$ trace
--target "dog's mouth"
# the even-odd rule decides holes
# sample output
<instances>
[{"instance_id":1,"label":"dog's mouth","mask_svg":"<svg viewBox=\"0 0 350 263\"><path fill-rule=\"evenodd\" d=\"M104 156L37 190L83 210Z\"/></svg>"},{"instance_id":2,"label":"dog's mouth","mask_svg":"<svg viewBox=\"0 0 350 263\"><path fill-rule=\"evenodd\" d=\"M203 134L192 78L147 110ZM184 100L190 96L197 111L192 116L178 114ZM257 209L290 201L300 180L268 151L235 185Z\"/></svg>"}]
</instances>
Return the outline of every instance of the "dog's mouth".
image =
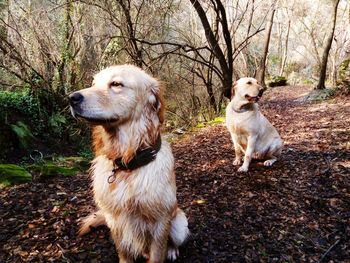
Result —
<instances>
[{"instance_id":1,"label":"dog's mouth","mask_svg":"<svg viewBox=\"0 0 350 263\"><path fill-rule=\"evenodd\" d=\"M260 95L256 96L250 96L247 94L246 93L245 98L251 103L258 102L260 100L261 96Z\"/></svg>"},{"instance_id":2,"label":"dog's mouth","mask_svg":"<svg viewBox=\"0 0 350 263\"><path fill-rule=\"evenodd\" d=\"M97 125L106 125L114 123L118 121L118 119L114 118L103 119L87 117L83 116L79 116L79 114L77 117L81 118L87 121L92 124Z\"/></svg>"},{"instance_id":3,"label":"dog's mouth","mask_svg":"<svg viewBox=\"0 0 350 263\"><path fill-rule=\"evenodd\" d=\"M249 102L250 103L255 103L259 101L262 96L264 92L264 89L260 89L257 95L258 96L251 96L247 94L246 93L245 97Z\"/></svg>"},{"instance_id":4,"label":"dog's mouth","mask_svg":"<svg viewBox=\"0 0 350 263\"><path fill-rule=\"evenodd\" d=\"M80 113L79 111L75 110L71 107L71 112L74 118L78 119L82 119L90 123L90 124L97 125L103 125L110 124L114 123L118 121L118 118L100 118L88 116L86 116Z\"/></svg>"}]
</instances>

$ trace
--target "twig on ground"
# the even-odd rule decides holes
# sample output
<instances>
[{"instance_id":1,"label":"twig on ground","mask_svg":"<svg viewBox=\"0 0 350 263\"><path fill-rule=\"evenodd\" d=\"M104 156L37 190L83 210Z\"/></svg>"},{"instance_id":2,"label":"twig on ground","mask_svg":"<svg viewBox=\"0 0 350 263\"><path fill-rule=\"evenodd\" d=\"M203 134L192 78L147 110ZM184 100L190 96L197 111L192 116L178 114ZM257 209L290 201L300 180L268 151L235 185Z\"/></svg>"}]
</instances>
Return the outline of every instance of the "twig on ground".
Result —
<instances>
[{"instance_id":1,"label":"twig on ground","mask_svg":"<svg viewBox=\"0 0 350 263\"><path fill-rule=\"evenodd\" d=\"M319 262L317 263L321 263L332 249L340 242L340 239L336 240L332 246L328 248L328 249L322 256Z\"/></svg>"}]
</instances>

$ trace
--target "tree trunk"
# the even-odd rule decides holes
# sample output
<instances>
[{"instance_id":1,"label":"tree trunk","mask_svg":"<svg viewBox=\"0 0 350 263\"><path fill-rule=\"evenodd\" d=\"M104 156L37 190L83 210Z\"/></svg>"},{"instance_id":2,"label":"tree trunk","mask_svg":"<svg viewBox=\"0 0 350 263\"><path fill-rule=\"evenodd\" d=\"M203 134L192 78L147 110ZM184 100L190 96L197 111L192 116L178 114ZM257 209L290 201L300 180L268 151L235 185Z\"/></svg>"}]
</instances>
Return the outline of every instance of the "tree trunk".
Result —
<instances>
[{"instance_id":1,"label":"tree trunk","mask_svg":"<svg viewBox=\"0 0 350 263\"><path fill-rule=\"evenodd\" d=\"M230 91L232 86L233 66L233 62L231 36L228 27L226 16L226 12L223 5L222 5L221 1L217 0L215 2L217 6L215 11L220 18L220 22L222 27L222 33L225 41L226 47L226 56L221 48L217 39L208 21L207 14L203 8L198 0L190 0L200 19L204 29L206 38L216 59L218 60L222 74L222 79L223 91L226 97L230 98Z\"/></svg>"},{"instance_id":2,"label":"tree trunk","mask_svg":"<svg viewBox=\"0 0 350 263\"><path fill-rule=\"evenodd\" d=\"M288 26L286 35L285 44L285 48L283 54L281 65L280 71L279 74L281 76L283 75L284 71L287 58L288 48L289 35L291 22L289 19L288 24Z\"/></svg>"},{"instance_id":3,"label":"tree trunk","mask_svg":"<svg viewBox=\"0 0 350 263\"><path fill-rule=\"evenodd\" d=\"M337 10L340 0L336 0L332 3L334 3L332 14L332 27L331 31L328 36L322 57L322 61L320 67L320 72L319 81L316 87L316 89L325 89L325 85L327 66L329 53L330 51L334 35L335 28L336 24Z\"/></svg>"},{"instance_id":4,"label":"tree trunk","mask_svg":"<svg viewBox=\"0 0 350 263\"><path fill-rule=\"evenodd\" d=\"M69 62L71 54L70 49L70 44L71 22L71 14L73 10L72 2L69 1L71 0L66 0L65 3L65 7L63 25L62 25L64 30L63 31L62 41L61 46L62 44L61 53L61 57L59 62L57 66L58 80L56 91L57 97L65 97L65 96L67 92L67 65Z\"/></svg>"},{"instance_id":5,"label":"tree trunk","mask_svg":"<svg viewBox=\"0 0 350 263\"><path fill-rule=\"evenodd\" d=\"M260 64L257 73L256 78L260 84L264 87L266 87L265 80L265 72L267 56L269 48L269 45L270 39L273 23L274 16L276 7L276 2L275 5L272 10L268 21L266 26L267 28L266 32L265 30L264 42L264 46L263 55L260 61Z\"/></svg>"}]
</instances>

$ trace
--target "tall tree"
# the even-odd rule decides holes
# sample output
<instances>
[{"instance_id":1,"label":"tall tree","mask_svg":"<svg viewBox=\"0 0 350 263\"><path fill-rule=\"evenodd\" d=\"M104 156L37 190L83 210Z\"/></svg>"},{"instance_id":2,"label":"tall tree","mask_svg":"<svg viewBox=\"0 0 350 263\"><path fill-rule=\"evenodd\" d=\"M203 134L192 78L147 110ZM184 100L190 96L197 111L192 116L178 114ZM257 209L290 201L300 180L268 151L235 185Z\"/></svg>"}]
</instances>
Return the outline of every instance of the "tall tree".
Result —
<instances>
[{"instance_id":1,"label":"tall tree","mask_svg":"<svg viewBox=\"0 0 350 263\"><path fill-rule=\"evenodd\" d=\"M221 82L222 80L223 89L226 91L224 96L231 97L227 91L231 89L232 84L233 70L233 52L230 32L229 32L227 20L226 15L226 11L223 5L220 0L212 0L217 16L221 24L222 28L222 32L224 41L226 45L226 55L223 51L220 46L217 38L216 38L208 20L207 15L202 6L198 0L190 0L198 15L200 19L204 29L206 38L209 44L214 55L218 61L221 69L222 77Z\"/></svg>"},{"instance_id":2,"label":"tall tree","mask_svg":"<svg viewBox=\"0 0 350 263\"><path fill-rule=\"evenodd\" d=\"M268 53L271 34L272 29L273 25L273 21L276 8L276 3L278 2L275 2L271 11L269 19L268 19L266 27L268 29L265 31L264 42L263 53L262 57L260 61L259 67L257 71L256 79L260 82L263 87L266 87L265 80L265 73L267 58Z\"/></svg>"},{"instance_id":3,"label":"tall tree","mask_svg":"<svg viewBox=\"0 0 350 263\"><path fill-rule=\"evenodd\" d=\"M281 63L279 74L281 76L283 75L286 63L288 50L289 33L290 32L291 20L288 20L287 32L286 34L284 46L284 50L282 58Z\"/></svg>"},{"instance_id":4,"label":"tall tree","mask_svg":"<svg viewBox=\"0 0 350 263\"><path fill-rule=\"evenodd\" d=\"M259 26L254 33L249 34L250 26L247 35L245 39L233 48L232 41L235 30L231 33L228 22L225 8L221 0L211 0L210 2L214 10L216 18L220 25L220 34L217 38L210 24L207 16L208 12L204 10L200 1L196 0L190 0L191 3L196 11L204 29L206 38L209 44L209 49L218 62L220 68L219 72L215 71L218 75L222 84L222 94L229 98L231 97L231 89L233 82L234 68L233 64L234 60L237 56L244 48L248 43L250 38L262 30ZM223 43L224 49L221 47L220 43ZM242 21L243 14L239 23Z\"/></svg>"},{"instance_id":5,"label":"tall tree","mask_svg":"<svg viewBox=\"0 0 350 263\"><path fill-rule=\"evenodd\" d=\"M321 65L320 66L320 72L318 84L317 83L316 89L325 89L325 85L326 75L328 60L329 53L332 45L336 23L337 13L338 7L340 0L333 0L332 21L332 27L326 40L326 44L323 52Z\"/></svg>"}]
</instances>

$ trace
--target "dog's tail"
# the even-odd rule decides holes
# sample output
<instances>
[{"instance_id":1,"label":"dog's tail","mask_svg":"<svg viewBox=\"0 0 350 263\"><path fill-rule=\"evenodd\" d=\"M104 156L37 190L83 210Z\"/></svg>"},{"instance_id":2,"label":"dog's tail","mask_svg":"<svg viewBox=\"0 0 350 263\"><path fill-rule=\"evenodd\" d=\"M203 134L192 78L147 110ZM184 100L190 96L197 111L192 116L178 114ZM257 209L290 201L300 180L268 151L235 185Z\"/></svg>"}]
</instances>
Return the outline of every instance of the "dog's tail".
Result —
<instances>
[{"instance_id":1,"label":"dog's tail","mask_svg":"<svg viewBox=\"0 0 350 263\"><path fill-rule=\"evenodd\" d=\"M90 232L91 228L93 228L97 227L101 225L106 225L106 222L105 217L101 210L96 211L98 212L93 213L82 219L79 223L80 228L79 231L79 236L82 236Z\"/></svg>"},{"instance_id":2,"label":"dog's tail","mask_svg":"<svg viewBox=\"0 0 350 263\"><path fill-rule=\"evenodd\" d=\"M180 208L176 208L175 215L171 222L170 235L171 240L177 247L184 243L187 239L189 235L188 222L185 214Z\"/></svg>"},{"instance_id":3,"label":"dog's tail","mask_svg":"<svg viewBox=\"0 0 350 263\"><path fill-rule=\"evenodd\" d=\"M180 208L176 208L174 212L174 216L171 222L171 226L170 230L168 248L167 259L174 262L179 255L179 251L178 247L184 243L187 239L190 233L190 232L188 228L188 222L185 214Z\"/></svg>"}]
</instances>

